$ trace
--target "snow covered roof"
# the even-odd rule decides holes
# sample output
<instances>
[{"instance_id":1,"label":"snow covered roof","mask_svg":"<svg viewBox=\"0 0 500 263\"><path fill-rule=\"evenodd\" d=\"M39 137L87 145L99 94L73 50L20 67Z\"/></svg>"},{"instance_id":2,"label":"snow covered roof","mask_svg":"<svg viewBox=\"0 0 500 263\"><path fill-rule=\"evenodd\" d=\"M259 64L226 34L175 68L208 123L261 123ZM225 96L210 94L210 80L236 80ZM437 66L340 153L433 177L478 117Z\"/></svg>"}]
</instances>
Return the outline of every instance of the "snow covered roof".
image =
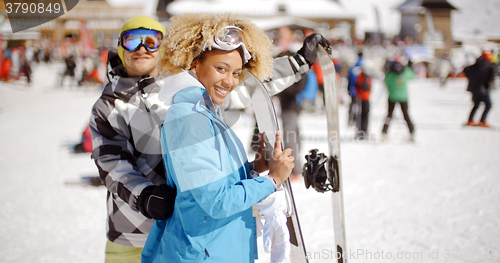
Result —
<instances>
[{"instance_id":1,"label":"snow covered roof","mask_svg":"<svg viewBox=\"0 0 500 263\"><path fill-rule=\"evenodd\" d=\"M445 0L406 0L405 2L400 5L395 9L399 10L402 13L418 13L424 8L433 8L450 9L454 10L458 9L456 8L447 1Z\"/></svg>"},{"instance_id":2,"label":"snow covered roof","mask_svg":"<svg viewBox=\"0 0 500 263\"><path fill-rule=\"evenodd\" d=\"M456 8L446 0L423 0L422 2L422 6L428 8L447 9L457 10L456 9Z\"/></svg>"},{"instance_id":3,"label":"snow covered roof","mask_svg":"<svg viewBox=\"0 0 500 263\"><path fill-rule=\"evenodd\" d=\"M420 9L421 10L424 8L421 6L422 0L406 0L406 1L397 7L396 9L402 13L420 13Z\"/></svg>"},{"instance_id":4,"label":"snow covered roof","mask_svg":"<svg viewBox=\"0 0 500 263\"><path fill-rule=\"evenodd\" d=\"M271 17L279 15L291 16L305 18L334 18L355 19L355 14L346 10L335 1L323 0L289 0L285 1L281 0L254 0L250 1L244 0L214 0L210 1L200 0L175 0L167 6L167 11L172 15L177 15L188 12L195 13L203 12L216 14L217 13L233 13L248 17Z\"/></svg>"},{"instance_id":5,"label":"snow covered roof","mask_svg":"<svg viewBox=\"0 0 500 263\"><path fill-rule=\"evenodd\" d=\"M320 28L320 23L313 22L308 20L295 17L287 17L258 18L252 19L252 22L256 24L259 28L266 31L279 28L283 26L295 26L312 29Z\"/></svg>"}]
</instances>

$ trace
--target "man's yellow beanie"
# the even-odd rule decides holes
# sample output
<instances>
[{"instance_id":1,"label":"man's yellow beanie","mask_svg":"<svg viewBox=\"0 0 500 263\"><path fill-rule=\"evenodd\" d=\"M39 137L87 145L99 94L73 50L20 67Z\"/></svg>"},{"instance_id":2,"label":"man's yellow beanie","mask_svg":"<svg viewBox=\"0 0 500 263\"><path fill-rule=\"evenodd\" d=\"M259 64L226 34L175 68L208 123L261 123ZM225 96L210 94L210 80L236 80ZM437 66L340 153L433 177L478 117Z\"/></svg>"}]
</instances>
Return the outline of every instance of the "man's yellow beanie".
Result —
<instances>
[{"instance_id":1,"label":"man's yellow beanie","mask_svg":"<svg viewBox=\"0 0 500 263\"><path fill-rule=\"evenodd\" d=\"M162 33L164 37L166 32L164 26L159 22L154 19L147 16L135 16L127 21L122 27L120 32L120 36L125 31L131 30L132 29L143 28L156 30L162 32ZM125 62L123 58L124 51L123 47L119 44L118 50L118 54L124 66L125 67L126 67Z\"/></svg>"}]
</instances>

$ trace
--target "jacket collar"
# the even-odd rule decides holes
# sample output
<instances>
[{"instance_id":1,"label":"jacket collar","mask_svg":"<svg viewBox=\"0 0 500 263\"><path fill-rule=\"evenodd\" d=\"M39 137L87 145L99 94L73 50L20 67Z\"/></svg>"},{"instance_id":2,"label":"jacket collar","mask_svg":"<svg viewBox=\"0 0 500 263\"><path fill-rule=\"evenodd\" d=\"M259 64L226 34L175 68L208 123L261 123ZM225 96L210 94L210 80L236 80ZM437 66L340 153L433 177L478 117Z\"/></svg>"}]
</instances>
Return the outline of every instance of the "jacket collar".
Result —
<instances>
[{"instance_id":1,"label":"jacket collar","mask_svg":"<svg viewBox=\"0 0 500 263\"><path fill-rule=\"evenodd\" d=\"M139 92L143 94L148 94L157 91L159 91L160 87L157 82L161 79L159 76L152 77L152 76L135 77L131 78L125 77L115 76L105 87L103 91L103 95L106 95L116 97L123 99L127 102L135 95Z\"/></svg>"}]
</instances>

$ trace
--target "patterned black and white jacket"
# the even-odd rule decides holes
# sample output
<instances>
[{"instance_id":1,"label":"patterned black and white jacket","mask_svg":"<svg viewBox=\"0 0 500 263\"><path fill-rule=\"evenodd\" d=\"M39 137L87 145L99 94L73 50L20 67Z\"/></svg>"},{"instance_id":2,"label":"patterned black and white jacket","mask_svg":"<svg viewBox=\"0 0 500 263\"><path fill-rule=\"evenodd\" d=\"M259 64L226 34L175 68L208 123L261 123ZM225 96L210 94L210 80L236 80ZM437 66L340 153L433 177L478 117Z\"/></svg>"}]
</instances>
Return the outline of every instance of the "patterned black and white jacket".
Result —
<instances>
[{"instance_id":1,"label":"patterned black and white jacket","mask_svg":"<svg viewBox=\"0 0 500 263\"><path fill-rule=\"evenodd\" d=\"M171 103L170 99L173 92L168 86L168 81L159 77L127 78L121 65L112 70L108 75L110 80L106 85L100 97L93 106L90 122L93 146L92 156L99 171L101 179L108 190L107 197L107 237L110 241L123 245L137 247L143 247L154 220L147 218L140 213L137 201L142 190L146 187L153 184L158 185L165 182L166 174L162 158L160 139L160 131ZM309 66L299 54L292 57L282 57L274 60L273 77L266 85L271 95L277 94L297 81L309 70ZM250 100L244 86L240 86L231 93L223 107L233 109L244 108L250 104Z\"/></svg>"}]
</instances>

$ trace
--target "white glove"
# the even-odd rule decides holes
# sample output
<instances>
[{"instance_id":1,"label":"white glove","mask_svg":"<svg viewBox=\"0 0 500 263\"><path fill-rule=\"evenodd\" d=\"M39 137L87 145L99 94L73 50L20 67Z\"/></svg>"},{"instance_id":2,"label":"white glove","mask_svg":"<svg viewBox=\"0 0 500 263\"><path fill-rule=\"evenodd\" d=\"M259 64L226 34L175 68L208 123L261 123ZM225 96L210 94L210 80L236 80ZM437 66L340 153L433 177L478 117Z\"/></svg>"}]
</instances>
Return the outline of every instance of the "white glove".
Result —
<instances>
[{"instance_id":1,"label":"white glove","mask_svg":"<svg viewBox=\"0 0 500 263\"><path fill-rule=\"evenodd\" d=\"M290 245L289 241L290 237L287 225L287 219L283 211L286 209L286 200L284 191L280 190L273 193L256 204L264 215L265 221L263 235L264 249L267 253L271 252L271 263L282 263L289 257L290 251Z\"/></svg>"},{"instance_id":2,"label":"white glove","mask_svg":"<svg viewBox=\"0 0 500 263\"><path fill-rule=\"evenodd\" d=\"M256 219L256 229L257 237L261 237L263 234L263 232L264 226L262 222L264 219L264 217L262 213L260 213L260 211L257 205L254 205L252 208L253 217Z\"/></svg>"}]
</instances>

